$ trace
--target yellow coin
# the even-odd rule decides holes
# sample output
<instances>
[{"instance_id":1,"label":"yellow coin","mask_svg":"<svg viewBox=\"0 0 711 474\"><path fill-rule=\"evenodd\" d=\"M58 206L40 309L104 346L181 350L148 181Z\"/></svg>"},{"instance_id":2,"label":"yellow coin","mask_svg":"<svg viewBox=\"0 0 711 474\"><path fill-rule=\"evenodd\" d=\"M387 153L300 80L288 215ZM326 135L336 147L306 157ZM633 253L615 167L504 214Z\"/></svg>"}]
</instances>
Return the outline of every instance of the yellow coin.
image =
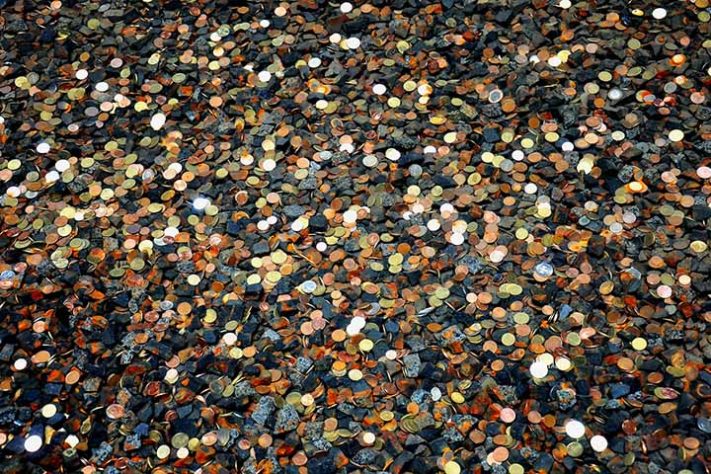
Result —
<instances>
[{"instance_id":1,"label":"yellow coin","mask_svg":"<svg viewBox=\"0 0 711 474\"><path fill-rule=\"evenodd\" d=\"M581 338L579 334L574 332L572 332L567 335L566 340L567 343L573 346L579 346L581 342Z\"/></svg>"},{"instance_id":2,"label":"yellow coin","mask_svg":"<svg viewBox=\"0 0 711 474\"><path fill-rule=\"evenodd\" d=\"M612 76L613 77L611 73L607 71L603 71L598 74L598 78L602 81L604 82L608 82L612 80Z\"/></svg>"},{"instance_id":3,"label":"yellow coin","mask_svg":"<svg viewBox=\"0 0 711 474\"><path fill-rule=\"evenodd\" d=\"M159 459L163 459L167 458L170 454L170 447L166 445L162 445L157 449L156 454Z\"/></svg>"},{"instance_id":4,"label":"yellow coin","mask_svg":"<svg viewBox=\"0 0 711 474\"><path fill-rule=\"evenodd\" d=\"M47 404L42 407L41 412L43 417L47 418L51 418L57 413L57 409L56 405L52 404Z\"/></svg>"},{"instance_id":5,"label":"yellow coin","mask_svg":"<svg viewBox=\"0 0 711 474\"><path fill-rule=\"evenodd\" d=\"M273 263L280 265L284 263L287 259L287 254L280 250L278 250L272 254L271 257Z\"/></svg>"},{"instance_id":6,"label":"yellow coin","mask_svg":"<svg viewBox=\"0 0 711 474\"><path fill-rule=\"evenodd\" d=\"M404 258L402 254L398 253L396 253L389 256L388 261L389 265L392 266L400 266L402 263Z\"/></svg>"},{"instance_id":7,"label":"yellow coin","mask_svg":"<svg viewBox=\"0 0 711 474\"><path fill-rule=\"evenodd\" d=\"M266 278L269 282L273 283L277 283L282 277L282 276L279 272L275 271L271 271L267 273Z\"/></svg>"},{"instance_id":8,"label":"yellow coin","mask_svg":"<svg viewBox=\"0 0 711 474\"><path fill-rule=\"evenodd\" d=\"M441 287L435 291L435 295L438 299L443 300L450 296L450 292L447 288Z\"/></svg>"},{"instance_id":9,"label":"yellow coin","mask_svg":"<svg viewBox=\"0 0 711 474\"><path fill-rule=\"evenodd\" d=\"M399 107L401 103L400 99L396 97L392 97L388 99L387 103L389 107L394 108Z\"/></svg>"},{"instance_id":10,"label":"yellow coin","mask_svg":"<svg viewBox=\"0 0 711 474\"><path fill-rule=\"evenodd\" d=\"M298 392L290 392L286 397L286 402L290 405L296 405L302 402L301 401L302 394Z\"/></svg>"},{"instance_id":11,"label":"yellow coin","mask_svg":"<svg viewBox=\"0 0 711 474\"><path fill-rule=\"evenodd\" d=\"M502 337L501 339L502 343L506 346L510 346L514 344L516 340L514 335L510 333L505 333Z\"/></svg>"},{"instance_id":12,"label":"yellow coin","mask_svg":"<svg viewBox=\"0 0 711 474\"><path fill-rule=\"evenodd\" d=\"M404 87L405 91L410 92L414 91L417 87L417 83L411 80L407 80L403 85L403 89Z\"/></svg>"},{"instance_id":13,"label":"yellow coin","mask_svg":"<svg viewBox=\"0 0 711 474\"><path fill-rule=\"evenodd\" d=\"M552 211L550 207L546 206L542 206L537 208L537 213L539 217L543 218L550 217L552 213Z\"/></svg>"},{"instance_id":14,"label":"yellow coin","mask_svg":"<svg viewBox=\"0 0 711 474\"><path fill-rule=\"evenodd\" d=\"M523 312L519 312L519 313L514 314L514 321L518 324L526 324L529 322L530 318L528 314Z\"/></svg>"},{"instance_id":15,"label":"yellow coin","mask_svg":"<svg viewBox=\"0 0 711 474\"><path fill-rule=\"evenodd\" d=\"M697 253L701 253L705 251L708 247L708 246L705 242L698 240L697 241L693 241L690 245L690 247L693 251Z\"/></svg>"},{"instance_id":16,"label":"yellow coin","mask_svg":"<svg viewBox=\"0 0 711 474\"><path fill-rule=\"evenodd\" d=\"M446 474L460 474L461 470L461 468L457 462L453 461L448 461L444 466L444 470Z\"/></svg>"},{"instance_id":17,"label":"yellow coin","mask_svg":"<svg viewBox=\"0 0 711 474\"><path fill-rule=\"evenodd\" d=\"M636 350L640 351L646 349L647 345L647 341L644 338L638 337L634 339L633 339L631 343L632 347Z\"/></svg>"},{"instance_id":18,"label":"yellow coin","mask_svg":"<svg viewBox=\"0 0 711 474\"><path fill-rule=\"evenodd\" d=\"M206 323L211 323L215 322L217 318L217 314L215 310L211 308L207 309L205 315L203 319Z\"/></svg>"},{"instance_id":19,"label":"yellow coin","mask_svg":"<svg viewBox=\"0 0 711 474\"><path fill-rule=\"evenodd\" d=\"M71 225L67 224L57 229L57 232L60 236L65 237L69 235L72 231L72 229Z\"/></svg>"},{"instance_id":20,"label":"yellow coin","mask_svg":"<svg viewBox=\"0 0 711 474\"><path fill-rule=\"evenodd\" d=\"M611 293L614 289L614 283L611 281L606 281L601 284L599 290L602 295L606 295Z\"/></svg>"},{"instance_id":21,"label":"yellow coin","mask_svg":"<svg viewBox=\"0 0 711 474\"><path fill-rule=\"evenodd\" d=\"M363 339L359 344L359 349L364 352L368 352L373 349L374 344L372 340L367 339Z\"/></svg>"},{"instance_id":22,"label":"yellow coin","mask_svg":"<svg viewBox=\"0 0 711 474\"><path fill-rule=\"evenodd\" d=\"M677 129L670 131L668 136L671 142L679 142L683 140L684 138L684 134L681 130Z\"/></svg>"},{"instance_id":23,"label":"yellow coin","mask_svg":"<svg viewBox=\"0 0 711 474\"><path fill-rule=\"evenodd\" d=\"M511 464L508 469L509 473L510 474L524 474L525 471L523 466L519 464L515 463L517 464Z\"/></svg>"}]
</instances>

